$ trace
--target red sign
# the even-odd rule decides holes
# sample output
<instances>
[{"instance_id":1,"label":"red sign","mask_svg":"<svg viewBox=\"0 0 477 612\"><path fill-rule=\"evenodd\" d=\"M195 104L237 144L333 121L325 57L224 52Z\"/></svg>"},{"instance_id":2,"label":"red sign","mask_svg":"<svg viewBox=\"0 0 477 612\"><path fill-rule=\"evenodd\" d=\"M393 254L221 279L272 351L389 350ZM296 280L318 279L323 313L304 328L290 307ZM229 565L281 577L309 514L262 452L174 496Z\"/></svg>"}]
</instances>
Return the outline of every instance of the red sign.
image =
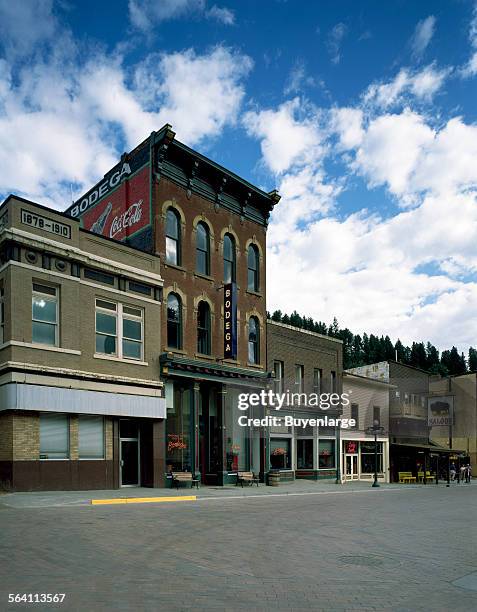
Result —
<instances>
[{"instance_id":1,"label":"red sign","mask_svg":"<svg viewBox=\"0 0 477 612\"><path fill-rule=\"evenodd\" d=\"M83 227L94 232L122 242L146 227L150 224L149 172L149 166L146 166L131 178L123 182L114 192L108 195L84 213L82 217Z\"/></svg>"},{"instance_id":2,"label":"red sign","mask_svg":"<svg viewBox=\"0 0 477 612\"><path fill-rule=\"evenodd\" d=\"M357 454L358 452L358 442L356 441L346 441L345 444L345 452L348 454Z\"/></svg>"}]
</instances>

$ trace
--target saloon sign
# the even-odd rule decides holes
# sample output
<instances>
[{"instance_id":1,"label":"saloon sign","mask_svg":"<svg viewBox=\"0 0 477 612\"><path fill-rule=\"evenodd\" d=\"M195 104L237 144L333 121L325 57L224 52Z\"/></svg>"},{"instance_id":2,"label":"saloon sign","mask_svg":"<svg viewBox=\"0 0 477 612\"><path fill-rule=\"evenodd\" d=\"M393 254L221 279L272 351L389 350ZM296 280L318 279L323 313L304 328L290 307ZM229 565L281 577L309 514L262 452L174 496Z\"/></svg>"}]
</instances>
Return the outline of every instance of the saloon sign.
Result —
<instances>
[{"instance_id":1,"label":"saloon sign","mask_svg":"<svg viewBox=\"0 0 477 612\"><path fill-rule=\"evenodd\" d=\"M428 398L428 424L430 427L449 426L453 424L453 420L454 396L435 396Z\"/></svg>"},{"instance_id":2,"label":"saloon sign","mask_svg":"<svg viewBox=\"0 0 477 612\"><path fill-rule=\"evenodd\" d=\"M236 283L231 283L224 285L224 359L236 359L237 355L237 296Z\"/></svg>"}]
</instances>

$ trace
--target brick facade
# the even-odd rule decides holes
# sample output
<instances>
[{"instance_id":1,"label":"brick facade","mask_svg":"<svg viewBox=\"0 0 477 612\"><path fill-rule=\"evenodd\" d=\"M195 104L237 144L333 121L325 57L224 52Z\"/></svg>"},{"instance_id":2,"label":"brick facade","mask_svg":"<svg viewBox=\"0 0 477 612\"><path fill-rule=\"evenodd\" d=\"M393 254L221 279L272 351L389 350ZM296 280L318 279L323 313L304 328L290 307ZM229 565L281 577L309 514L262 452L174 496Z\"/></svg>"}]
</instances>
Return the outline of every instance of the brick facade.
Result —
<instances>
[{"instance_id":1,"label":"brick facade","mask_svg":"<svg viewBox=\"0 0 477 612\"><path fill-rule=\"evenodd\" d=\"M268 368L273 371L275 360L282 361L284 365L284 390L296 391L295 386L295 365L302 365L304 369L304 392L308 394L314 392L314 369L320 369L322 373L322 379L321 392L328 394L331 390L331 372L336 372L336 388L334 392L342 393L342 377L343 367L342 342L313 332L309 332L269 320L267 324L267 338Z\"/></svg>"},{"instance_id":2,"label":"brick facade","mask_svg":"<svg viewBox=\"0 0 477 612\"><path fill-rule=\"evenodd\" d=\"M12 461L13 457L13 413L0 413L0 462L5 461Z\"/></svg>"},{"instance_id":3,"label":"brick facade","mask_svg":"<svg viewBox=\"0 0 477 612\"><path fill-rule=\"evenodd\" d=\"M223 360L224 352L223 273L223 238L227 231L235 238L236 253L237 285L238 351L237 360L223 361L246 367L258 367L248 363L247 353L248 321L253 314L260 322L262 330L260 344L261 370L265 367L266 342L264 328L266 313L265 297L266 293L266 269L265 250L266 228L247 219L237 222L237 215L222 207L217 207L210 200L195 194L188 196L186 190L163 177L155 190L155 248L163 262L162 275L164 282L164 300L162 312L161 349L167 351L167 296L171 291L181 295L183 306L183 347L181 351L173 350L193 358L197 357L197 308L199 300L205 299L211 305L212 333L211 360ZM166 263L165 242L165 227L166 213L169 208L176 210L181 218L181 235L182 257L180 266L174 266ZM206 223L210 232L210 276L204 276L196 272L196 226L199 221ZM260 268L259 273L260 285L258 293L247 290L247 250L250 243L257 245L260 257Z\"/></svg>"}]
</instances>

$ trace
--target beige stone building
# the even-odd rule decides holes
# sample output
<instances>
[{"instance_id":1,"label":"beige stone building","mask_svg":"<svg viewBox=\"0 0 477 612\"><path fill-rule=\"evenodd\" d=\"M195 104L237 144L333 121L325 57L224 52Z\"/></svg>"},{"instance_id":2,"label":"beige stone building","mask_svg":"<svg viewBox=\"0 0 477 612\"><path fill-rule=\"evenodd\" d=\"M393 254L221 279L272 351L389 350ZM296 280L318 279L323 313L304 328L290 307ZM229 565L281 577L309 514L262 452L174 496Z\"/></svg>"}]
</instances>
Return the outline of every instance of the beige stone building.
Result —
<instances>
[{"instance_id":1,"label":"beige stone building","mask_svg":"<svg viewBox=\"0 0 477 612\"><path fill-rule=\"evenodd\" d=\"M158 257L81 229L79 220L11 195L0 208L0 487L14 490L89 489L140 485L158 486L164 483L164 448L166 404L159 376L160 321L162 288Z\"/></svg>"}]
</instances>

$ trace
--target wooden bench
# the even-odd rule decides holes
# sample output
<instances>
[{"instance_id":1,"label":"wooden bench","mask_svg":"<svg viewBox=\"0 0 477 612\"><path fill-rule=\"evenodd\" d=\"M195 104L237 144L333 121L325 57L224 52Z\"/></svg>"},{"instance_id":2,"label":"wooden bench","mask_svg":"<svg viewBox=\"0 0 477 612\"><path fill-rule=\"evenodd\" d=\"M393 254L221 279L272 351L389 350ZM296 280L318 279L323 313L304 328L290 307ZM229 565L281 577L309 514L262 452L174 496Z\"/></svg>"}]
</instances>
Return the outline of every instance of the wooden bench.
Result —
<instances>
[{"instance_id":1,"label":"wooden bench","mask_svg":"<svg viewBox=\"0 0 477 612\"><path fill-rule=\"evenodd\" d=\"M252 485L256 483L258 488L259 480L259 478L252 472L238 472L237 475L237 479L236 486L240 483L243 489L243 484L246 483Z\"/></svg>"},{"instance_id":2,"label":"wooden bench","mask_svg":"<svg viewBox=\"0 0 477 612\"><path fill-rule=\"evenodd\" d=\"M198 490L199 486L199 479L193 477L192 473L188 472L171 472L172 480L172 484L176 486L177 490L179 488L179 484L185 482L186 486L189 481L191 484L191 489L194 485Z\"/></svg>"},{"instance_id":3,"label":"wooden bench","mask_svg":"<svg viewBox=\"0 0 477 612\"><path fill-rule=\"evenodd\" d=\"M420 471L419 473L418 471L418 475L417 479L419 483L423 483L424 481L424 472ZM426 471L426 481L428 480L432 480L433 478L432 474L431 476L431 471Z\"/></svg>"},{"instance_id":4,"label":"wooden bench","mask_svg":"<svg viewBox=\"0 0 477 612\"><path fill-rule=\"evenodd\" d=\"M399 482L402 483L411 483L416 482L416 477L412 476L412 472L400 472L398 473L399 477Z\"/></svg>"}]
</instances>

